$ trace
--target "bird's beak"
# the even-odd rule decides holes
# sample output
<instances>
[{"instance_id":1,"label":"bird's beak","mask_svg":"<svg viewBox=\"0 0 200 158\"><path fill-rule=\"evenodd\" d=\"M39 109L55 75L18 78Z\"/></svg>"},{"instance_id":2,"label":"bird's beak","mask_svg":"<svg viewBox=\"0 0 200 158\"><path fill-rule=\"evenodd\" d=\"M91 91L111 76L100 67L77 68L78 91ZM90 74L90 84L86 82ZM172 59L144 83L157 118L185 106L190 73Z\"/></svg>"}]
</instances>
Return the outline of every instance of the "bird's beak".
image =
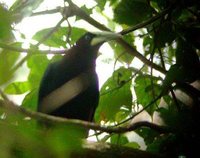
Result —
<instances>
[{"instance_id":1,"label":"bird's beak","mask_svg":"<svg viewBox=\"0 0 200 158\"><path fill-rule=\"evenodd\" d=\"M103 31L105 32L91 32L96 35L92 40L91 43L92 47L93 46L104 43L104 42L119 38L123 37L122 36L121 34L109 32L107 31Z\"/></svg>"}]
</instances>

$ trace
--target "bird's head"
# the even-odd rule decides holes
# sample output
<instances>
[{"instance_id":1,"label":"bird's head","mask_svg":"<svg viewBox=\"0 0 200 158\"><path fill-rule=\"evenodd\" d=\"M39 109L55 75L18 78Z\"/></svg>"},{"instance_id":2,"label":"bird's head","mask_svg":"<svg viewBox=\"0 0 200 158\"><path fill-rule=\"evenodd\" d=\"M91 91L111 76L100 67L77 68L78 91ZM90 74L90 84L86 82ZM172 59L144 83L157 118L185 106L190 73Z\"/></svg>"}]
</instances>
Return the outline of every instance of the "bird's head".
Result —
<instances>
[{"instance_id":1,"label":"bird's head","mask_svg":"<svg viewBox=\"0 0 200 158\"><path fill-rule=\"evenodd\" d=\"M78 46L84 47L88 49L93 49L95 52L95 50L98 51L99 47L105 42L115 39L120 38L121 36L120 34L109 32L103 31L105 32L91 32L93 33L89 32L85 33L76 43L76 46L80 47Z\"/></svg>"}]
</instances>

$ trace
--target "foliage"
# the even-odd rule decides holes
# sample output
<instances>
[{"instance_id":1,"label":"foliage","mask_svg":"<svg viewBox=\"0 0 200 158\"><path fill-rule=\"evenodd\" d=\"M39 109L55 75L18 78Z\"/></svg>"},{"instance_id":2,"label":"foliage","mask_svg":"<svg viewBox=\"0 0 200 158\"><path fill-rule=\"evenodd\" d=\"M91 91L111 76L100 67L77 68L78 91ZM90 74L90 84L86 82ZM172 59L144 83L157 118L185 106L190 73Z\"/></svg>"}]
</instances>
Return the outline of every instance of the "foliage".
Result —
<instances>
[{"instance_id":1,"label":"foliage","mask_svg":"<svg viewBox=\"0 0 200 158\"><path fill-rule=\"evenodd\" d=\"M126 117L129 112L130 114L132 103L132 96L130 88L131 83L125 83L130 79L131 75L132 74L130 69L126 69L122 67L120 68L114 72L113 76L106 81L102 87L101 90L102 95L101 95L98 108L96 112L96 121L100 122L102 120L107 122L108 121L113 121L111 122L119 121ZM111 103L110 98L114 99ZM110 107L112 107L112 111L111 112ZM124 110L121 109L124 108Z\"/></svg>"},{"instance_id":2,"label":"foliage","mask_svg":"<svg viewBox=\"0 0 200 158\"><path fill-rule=\"evenodd\" d=\"M146 108L145 110L152 120L154 120L154 114L159 112L161 119L170 127L175 131L171 133L162 134L149 128L140 127L134 132L144 139L146 150L153 152L160 153L172 156L185 155L192 156L198 153L198 146L200 145L199 124L200 126L199 93L190 88L184 88L184 92L193 99L193 104L188 106L183 100L174 97L169 91L181 89L180 85L189 84L200 79L200 64L199 60L200 56L199 50L200 46L199 31L200 33L200 15L199 11L200 7L200 2L196 0L187 1L183 0L95 0L96 4L93 8L86 5L80 7L86 14L91 15L95 12L106 21L106 27L115 32L129 28L136 27L133 31L129 31L123 38L139 55L134 56L127 47L119 42L113 41L109 43L114 53L112 61L114 61L118 70L113 70L112 74L103 85L100 90L101 95L98 108L95 114L95 121L100 124L109 125L114 125L120 123L134 114L141 108ZM73 22L69 21L70 25L62 24L55 27L41 28L37 31L28 44L29 50L23 48L27 43L27 36L15 28L19 22L19 25L25 18L29 19L38 12L37 8L47 0L39 0L35 1L29 0L22 2L16 0L14 4L9 8L1 3L0 8L0 87L6 95L24 96L21 105L25 108L35 110L37 106L37 94L41 78L48 64L63 57L55 52L50 58L49 54L45 54L42 46L51 50L67 49L86 31L90 31L88 27L73 25L83 19L99 29L102 29L101 25L95 23L92 18L77 13L73 15ZM69 156L71 150L79 150L81 147L81 135L75 127L59 127L45 133L37 128L33 119L27 120L21 115L15 115L1 109L0 130L0 136L2 140L0 144L0 157L65 157ZM138 142L129 139L127 135L110 134L102 138L97 139L101 141L110 141L110 143L136 148L140 147ZM142 60L144 65L141 70L138 63L135 58L139 56L145 57L148 61ZM148 108L146 106L161 94L163 95L164 104L160 105L160 99L155 100ZM153 62L167 73L154 71ZM105 15L105 9L107 7L113 12L113 16ZM136 44L139 38L142 43L142 50ZM69 20L71 20L61 11L62 16ZM43 11L42 15L48 14L50 11ZM27 52L26 56L21 52ZM106 54L102 51L102 56ZM125 122L124 126L130 122Z\"/></svg>"}]
</instances>

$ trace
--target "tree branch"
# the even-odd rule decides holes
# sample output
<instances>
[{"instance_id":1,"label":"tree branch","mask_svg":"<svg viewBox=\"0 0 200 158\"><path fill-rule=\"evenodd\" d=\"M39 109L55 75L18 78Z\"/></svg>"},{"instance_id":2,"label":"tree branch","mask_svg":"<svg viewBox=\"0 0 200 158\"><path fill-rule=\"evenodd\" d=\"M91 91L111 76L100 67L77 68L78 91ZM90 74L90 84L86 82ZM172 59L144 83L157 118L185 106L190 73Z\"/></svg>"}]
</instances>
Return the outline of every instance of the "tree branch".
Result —
<instances>
[{"instance_id":1,"label":"tree branch","mask_svg":"<svg viewBox=\"0 0 200 158\"><path fill-rule=\"evenodd\" d=\"M36 49L26 49L19 47L12 46L7 44L3 43L0 42L0 48L1 48L15 52L31 53L37 54L41 54L41 53L43 54L65 54L66 51L67 53L67 49L59 50L41 50L34 48ZM36 53L37 52L42 52L40 53Z\"/></svg>"},{"instance_id":2,"label":"tree branch","mask_svg":"<svg viewBox=\"0 0 200 158\"><path fill-rule=\"evenodd\" d=\"M64 7L58 7L55 9L48 10L36 12L31 14L31 16L38 16L46 14L50 14L61 13L63 11Z\"/></svg>"},{"instance_id":3,"label":"tree branch","mask_svg":"<svg viewBox=\"0 0 200 158\"><path fill-rule=\"evenodd\" d=\"M144 121L135 123L127 126L125 127L114 127L110 126L106 127L107 126L101 126L97 124L85 121L74 119L69 119L60 117L56 117L51 115L48 115L43 113L31 111L24 108L16 105L8 99L2 91L0 91L1 96L3 97L4 101L1 101L0 99L0 106L6 109L15 113L21 113L34 119L45 122L53 124L64 124L62 125L74 124L83 127L83 128L97 130L108 133L123 133L132 131L137 129L141 127L146 127L156 131L160 133L166 133L173 132L171 131L173 130L166 126L162 126L158 125L148 122Z\"/></svg>"}]
</instances>

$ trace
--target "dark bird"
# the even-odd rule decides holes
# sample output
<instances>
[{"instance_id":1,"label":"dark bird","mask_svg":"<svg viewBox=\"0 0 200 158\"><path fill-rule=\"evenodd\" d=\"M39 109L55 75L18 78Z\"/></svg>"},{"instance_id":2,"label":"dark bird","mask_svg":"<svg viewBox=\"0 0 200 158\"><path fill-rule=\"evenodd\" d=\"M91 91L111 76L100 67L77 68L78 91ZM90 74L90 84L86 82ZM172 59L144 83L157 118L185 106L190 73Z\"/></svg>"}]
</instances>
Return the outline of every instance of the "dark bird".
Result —
<instances>
[{"instance_id":1,"label":"dark bird","mask_svg":"<svg viewBox=\"0 0 200 158\"><path fill-rule=\"evenodd\" d=\"M97 57L98 51L101 45L106 41L120 37L120 35L115 33L107 32L101 32L97 33L87 33L80 38L72 48L67 51L65 56L59 61L50 64L45 72L41 82L39 90L38 105L38 111L44 113L56 116L67 118L78 119L88 121L92 121L95 110L98 104L99 96L98 79L97 75L95 71L95 61Z\"/></svg>"}]
</instances>

